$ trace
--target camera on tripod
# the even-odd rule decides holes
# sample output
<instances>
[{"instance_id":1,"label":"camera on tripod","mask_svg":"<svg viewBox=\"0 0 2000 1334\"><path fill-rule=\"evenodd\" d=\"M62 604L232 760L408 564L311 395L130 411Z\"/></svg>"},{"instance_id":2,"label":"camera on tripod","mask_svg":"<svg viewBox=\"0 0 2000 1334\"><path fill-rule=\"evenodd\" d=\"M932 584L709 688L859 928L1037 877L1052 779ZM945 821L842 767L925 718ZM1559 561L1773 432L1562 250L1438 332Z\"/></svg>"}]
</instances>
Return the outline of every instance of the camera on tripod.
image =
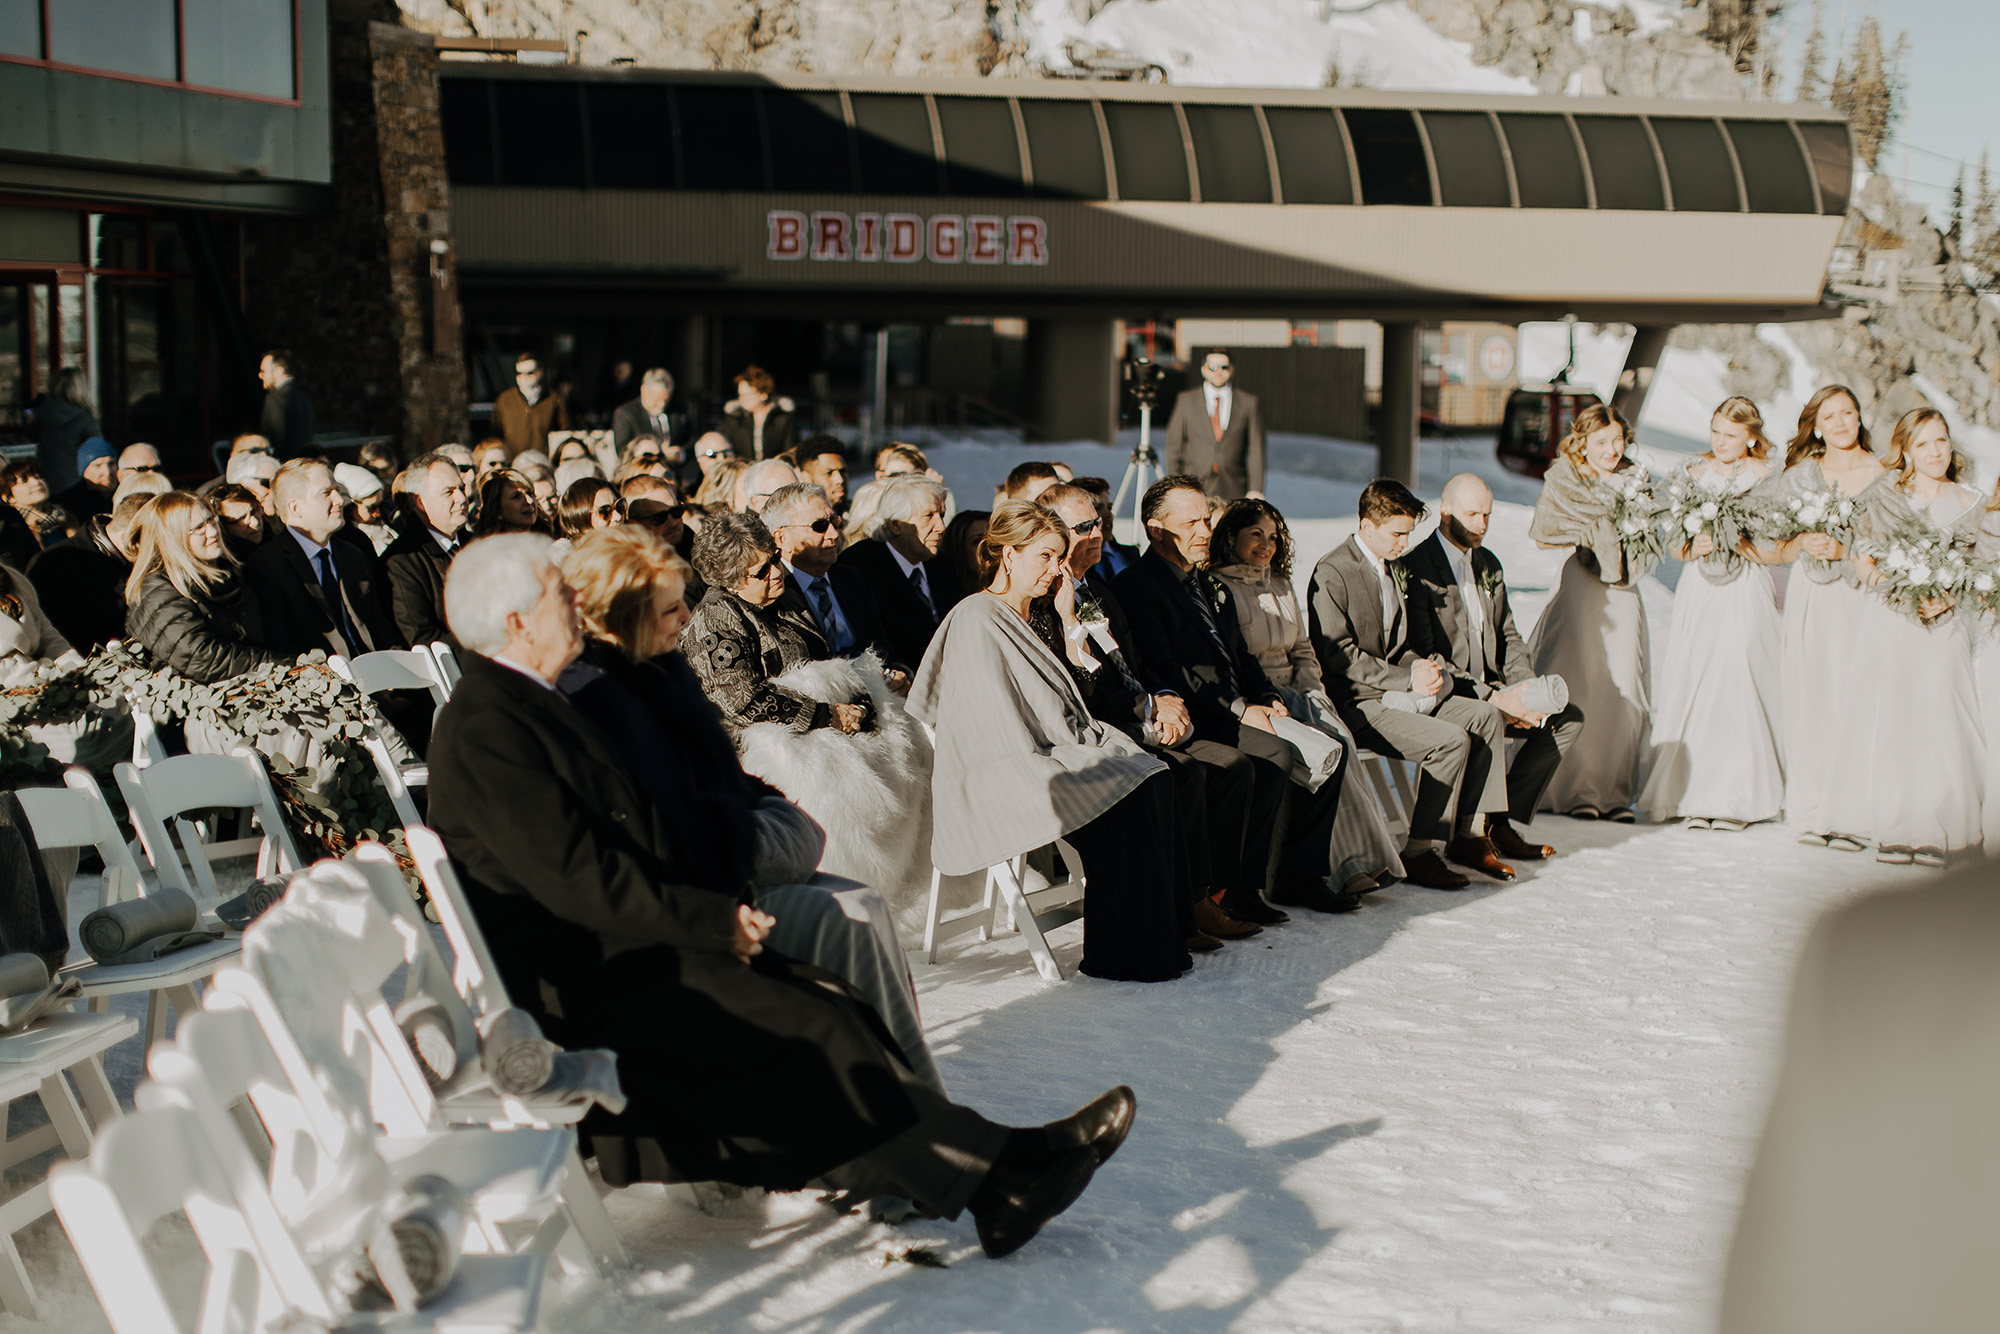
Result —
<instances>
[{"instance_id":1,"label":"camera on tripod","mask_svg":"<svg viewBox=\"0 0 2000 1334\"><path fill-rule=\"evenodd\" d=\"M1125 362L1123 369L1123 379L1136 407L1147 409L1157 408L1165 376L1164 369L1146 358L1134 358Z\"/></svg>"}]
</instances>

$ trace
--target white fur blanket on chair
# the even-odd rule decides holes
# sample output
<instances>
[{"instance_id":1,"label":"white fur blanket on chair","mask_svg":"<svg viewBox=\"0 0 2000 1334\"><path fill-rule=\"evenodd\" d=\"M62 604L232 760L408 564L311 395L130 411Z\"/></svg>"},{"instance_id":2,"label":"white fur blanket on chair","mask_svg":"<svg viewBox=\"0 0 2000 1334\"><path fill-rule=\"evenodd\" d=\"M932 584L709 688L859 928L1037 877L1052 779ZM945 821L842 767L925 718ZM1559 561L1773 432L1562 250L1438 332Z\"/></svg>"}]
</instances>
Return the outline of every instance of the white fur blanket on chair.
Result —
<instances>
[{"instance_id":1,"label":"white fur blanket on chair","mask_svg":"<svg viewBox=\"0 0 2000 1334\"><path fill-rule=\"evenodd\" d=\"M849 735L829 727L798 734L777 723L753 724L739 738L744 769L778 788L825 829L826 843L819 870L875 887L893 907L900 936L909 949L921 942L930 882L932 749L920 726L906 714L902 700L887 688L877 656L872 651L854 660L834 659L804 664L776 678L774 683L821 703L846 703L866 690L876 711L872 731Z\"/></svg>"}]
</instances>

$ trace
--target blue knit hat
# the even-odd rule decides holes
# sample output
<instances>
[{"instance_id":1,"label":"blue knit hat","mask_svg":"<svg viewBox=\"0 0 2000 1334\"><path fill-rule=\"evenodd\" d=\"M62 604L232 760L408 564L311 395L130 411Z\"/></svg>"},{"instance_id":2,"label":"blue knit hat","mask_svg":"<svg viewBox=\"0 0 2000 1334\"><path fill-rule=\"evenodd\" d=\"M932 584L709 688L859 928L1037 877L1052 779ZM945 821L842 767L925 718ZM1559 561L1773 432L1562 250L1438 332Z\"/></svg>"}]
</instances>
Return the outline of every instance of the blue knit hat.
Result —
<instances>
[{"instance_id":1,"label":"blue knit hat","mask_svg":"<svg viewBox=\"0 0 2000 1334\"><path fill-rule=\"evenodd\" d=\"M101 458L114 458L116 452L104 438L93 436L85 441L77 450L76 465L79 473L87 470L91 463Z\"/></svg>"}]
</instances>

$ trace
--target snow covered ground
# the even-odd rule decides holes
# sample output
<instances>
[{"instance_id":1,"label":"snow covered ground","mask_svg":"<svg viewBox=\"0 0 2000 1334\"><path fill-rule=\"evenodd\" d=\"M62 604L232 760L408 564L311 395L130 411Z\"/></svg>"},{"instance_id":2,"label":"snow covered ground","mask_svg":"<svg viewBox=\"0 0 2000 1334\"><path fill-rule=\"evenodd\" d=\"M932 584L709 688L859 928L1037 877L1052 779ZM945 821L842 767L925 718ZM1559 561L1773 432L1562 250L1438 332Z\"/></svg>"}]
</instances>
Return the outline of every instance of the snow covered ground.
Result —
<instances>
[{"instance_id":1,"label":"snow covered ground","mask_svg":"<svg viewBox=\"0 0 2000 1334\"><path fill-rule=\"evenodd\" d=\"M1776 827L1734 835L1541 819L1534 831L1563 854L1509 884L1452 894L1398 886L1351 917L1308 917L1198 960L1191 976L1156 986L1037 979L1016 937L948 950L938 966L914 965L927 1023L953 1094L1004 1121L1039 1123L1122 1081L1138 1090L1141 1114L1131 1140L1078 1204L1011 1260L985 1261L968 1220L887 1226L833 1213L808 1193L743 1197L705 1216L682 1193L641 1186L609 1201L636 1263L602 1287L553 1295L545 1327L586 1334L682 1328L787 1331L1310 1331L1635 1329L1691 1332L1709 1327L1740 1189L1769 1090L1792 959L1814 914L1883 877L1873 860L1802 848ZM1285 472L1304 581L1312 561L1349 533L1356 481L1330 476L1355 464L1337 447L1292 441L1300 471ZM45 1220L18 1238L50 1309L41 1323L0 1315L0 1332L105 1328L60 1230ZM1494 536L1528 629L1561 563L1526 540L1527 508L1516 500L1497 509ZM932 451L966 504L1022 454L960 443ZM1452 460L1426 442L1425 493L1467 460L1486 472L1473 443ZM1663 657L1673 594L1659 583L1645 586L1657 657ZM923 1269L884 1258L911 1246L932 1247L951 1268ZM1074 461L1100 471L1123 451L1077 445ZM168 1255L190 1255L186 1229L169 1225L155 1243ZM1081 926L1053 933L1058 957L1075 966ZM129 1043L113 1071L128 1089L137 1055ZM192 1263L170 1275L191 1294Z\"/></svg>"}]
</instances>

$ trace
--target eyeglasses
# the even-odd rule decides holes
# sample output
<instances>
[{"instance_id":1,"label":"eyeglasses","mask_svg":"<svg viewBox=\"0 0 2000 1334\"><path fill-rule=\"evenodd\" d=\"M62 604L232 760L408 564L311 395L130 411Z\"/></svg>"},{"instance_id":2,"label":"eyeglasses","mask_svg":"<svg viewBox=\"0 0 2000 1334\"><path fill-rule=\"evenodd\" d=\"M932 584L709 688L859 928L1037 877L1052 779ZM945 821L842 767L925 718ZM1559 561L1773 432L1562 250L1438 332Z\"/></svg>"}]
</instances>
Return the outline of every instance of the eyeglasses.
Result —
<instances>
[{"instance_id":1,"label":"eyeglasses","mask_svg":"<svg viewBox=\"0 0 2000 1334\"><path fill-rule=\"evenodd\" d=\"M686 507L682 505L676 505L652 512L640 516L631 516L628 521L645 525L656 529L663 528L671 523L682 519Z\"/></svg>"},{"instance_id":2,"label":"eyeglasses","mask_svg":"<svg viewBox=\"0 0 2000 1334\"><path fill-rule=\"evenodd\" d=\"M1069 527L1074 534L1079 537L1086 537L1097 531L1100 526L1100 519L1090 519L1070 523Z\"/></svg>"},{"instance_id":3,"label":"eyeglasses","mask_svg":"<svg viewBox=\"0 0 2000 1334\"><path fill-rule=\"evenodd\" d=\"M159 465L135 465L125 465L121 470L134 473L157 473L163 471Z\"/></svg>"},{"instance_id":4,"label":"eyeglasses","mask_svg":"<svg viewBox=\"0 0 2000 1334\"><path fill-rule=\"evenodd\" d=\"M818 535L824 535L830 528L837 529L840 525L840 519L836 516L818 519L806 524L782 524L777 526L783 528L806 528Z\"/></svg>"},{"instance_id":5,"label":"eyeglasses","mask_svg":"<svg viewBox=\"0 0 2000 1334\"><path fill-rule=\"evenodd\" d=\"M476 473L476 466L469 464L460 464L456 465L461 473L467 475L472 475Z\"/></svg>"},{"instance_id":6,"label":"eyeglasses","mask_svg":"<svg viewBox=\"0 0 2000 1334\"><path fill-rule=\"evenodd\" d=\"M747 577L753 579L768 579L781 565L780 559L774 552L762 565L750 571Z\"/></svg>"},{"instance_id":7,"label":"eyeglasses","mask_svg":"<svg viewBox=\"0 0 2000 1334\"><path fill-rule=\"evenodd\" d=\"M656 452L643 452L632 455L630 461L636 464L645 465L659 464L663 462L663 456Z\"/></svg>"},{"instance_id":8,"label":"eyeglasses","mask_svg":"<svg viewBox=\"0 0 2000 1334\"><path fill-rule=\"evenodd\" d=\"M615 503L594 507L594 512L598 517L607 518L617 515L620 507Z\"/></svg>"},{"instance_id":9,"label":"eyeglasses","mask_svg":"<svg viewBox=\"0 0 2000 1334\"><path fill-rule=\"evenodd\" d=\"M724 459L732 456L733 450L725 448L698 451L698 457L705 459Z\"/></svg>"}]
</instances>

